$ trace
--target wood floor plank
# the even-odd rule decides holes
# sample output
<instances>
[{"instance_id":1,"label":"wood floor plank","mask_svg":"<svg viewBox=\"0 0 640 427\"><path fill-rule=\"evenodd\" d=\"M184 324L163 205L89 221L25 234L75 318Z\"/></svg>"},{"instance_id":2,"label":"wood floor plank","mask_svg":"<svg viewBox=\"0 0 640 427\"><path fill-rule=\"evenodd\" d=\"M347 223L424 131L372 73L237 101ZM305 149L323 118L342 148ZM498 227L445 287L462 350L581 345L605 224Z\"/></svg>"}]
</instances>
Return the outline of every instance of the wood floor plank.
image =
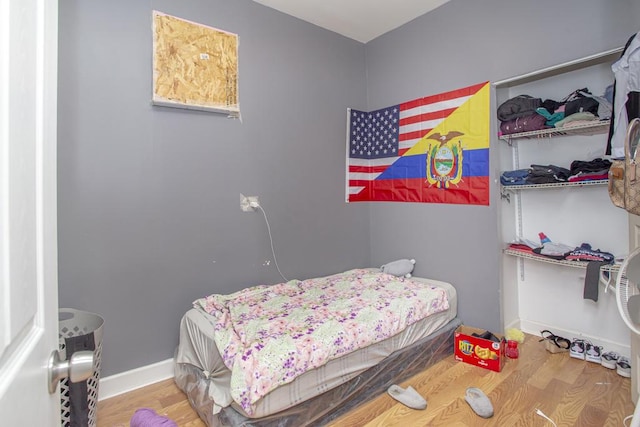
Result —
<instances>
[{"instance_id":1,"label":"wood floor plank","mask_svg":"<svg viewBox=\"0 0 640 427\"><path fill-rule=\"evenodd\" d=\"M578 425L587 426L599 426L604 425L608 417L608 412L590 405L586 405L582 410L576 422Z\"/></svg>"},{"instance_id":2,"label":"wood floor plank","mask_svg":"<svg viewBox=\"0 0 640 427\"><path fill-rule=\"evenodd\" d=\"M550 354L536 337L527 335L518 359L508 359L503 370L499 373L455 361L453 354L399 385L403 387L410 385L426 398L428 405L426 410L420 411L409 409L384 393L330 423L330 427L350 427L437 426L456 427L481 426L547 427L552 424L536 413L538 408L559 426L591 427L602 426L620 427L624 418L633 413L634 407L630 394L630 379L621 377L616 372L590 362L570 358L568 353ZM166 380L123 395L100 401L98 405L98 427L129 427L129 421L137 408L148 407L172 419L181 427L207 427L191 407L185 395L172 380ZM494 406L494 417L487 419L479 418L463 398L468 386L479 387L488 395Z\"/></svg>"}]
</instances>

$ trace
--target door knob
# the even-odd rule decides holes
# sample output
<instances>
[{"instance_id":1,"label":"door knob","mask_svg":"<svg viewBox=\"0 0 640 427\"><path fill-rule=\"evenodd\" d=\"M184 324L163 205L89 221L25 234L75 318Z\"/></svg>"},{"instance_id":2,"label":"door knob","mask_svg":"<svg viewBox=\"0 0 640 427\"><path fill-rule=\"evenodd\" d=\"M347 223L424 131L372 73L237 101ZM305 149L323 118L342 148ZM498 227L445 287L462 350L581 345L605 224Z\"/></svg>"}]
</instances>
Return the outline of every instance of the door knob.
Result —
<instances>
[{"instance_id":1,"label":"door knob","mask_svg":"<svg viewBox=\"0 0 640 427\"><path fill-rule=\"evenodd\" d=\"M68 377L71 382L74 383L86 380L92 376L94 371L94 353L91 351L80 351L73 353L70 360L61 361L58 351L54 350L51 354L48 363L49 393L53 394L56 390L58 382L63 379Z\"/></svg>"}]
</instances>

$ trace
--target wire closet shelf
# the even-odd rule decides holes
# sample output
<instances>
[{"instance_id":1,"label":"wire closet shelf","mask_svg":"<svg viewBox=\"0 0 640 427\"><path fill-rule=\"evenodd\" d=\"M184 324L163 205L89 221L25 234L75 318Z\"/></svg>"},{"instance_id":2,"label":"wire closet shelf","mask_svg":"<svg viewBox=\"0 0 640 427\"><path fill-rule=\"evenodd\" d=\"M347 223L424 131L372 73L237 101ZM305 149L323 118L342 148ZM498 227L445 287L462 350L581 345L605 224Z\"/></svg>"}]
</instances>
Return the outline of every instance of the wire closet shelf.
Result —
<instances>
[{"instance_id":1,"label":"wire closet shelf","mask_svg":"<svg viewBox=\"0 0 640 427\"><path fill-rule=\"evenodd\" d=\"M558 260L544 256L507 248L503 251L505 255L508 255L520 258L532 260L540 262L564 266L576 268L581 268L586 269L588 262L565 260ZM620 264L613 264L611 265L605 265L601 266L601 271L605 271L615 273L619 272L620 268Z\"/></svg>"},{"instance_id":2,"label":"wire closet shelf","mask_svg":"<svg viewBox=\"0 0 640 427\"><path fill-rule=\"evenodd\" d=\"M551 128L533 131L517 133L505 135L500 135L499 139L507 142L511 144L513 139L537 139L550 138L559 136L576 135L591 135L602 134L608 132L610 120L600 120L564 128Z\"/></svg>"}]
</instances>

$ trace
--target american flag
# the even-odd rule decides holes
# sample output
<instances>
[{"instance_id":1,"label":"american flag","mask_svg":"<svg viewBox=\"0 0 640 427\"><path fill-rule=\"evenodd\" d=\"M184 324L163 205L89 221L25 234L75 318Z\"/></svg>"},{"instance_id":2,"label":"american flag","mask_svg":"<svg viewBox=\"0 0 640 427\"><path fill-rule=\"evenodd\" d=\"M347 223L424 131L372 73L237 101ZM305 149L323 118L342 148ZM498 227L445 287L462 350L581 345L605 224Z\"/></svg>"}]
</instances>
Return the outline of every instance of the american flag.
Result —
<instances>
[{"instance_id":1,"label":"american flag","mask_svg":"<svg viewBox=\"0 0 640 427\"><path fill-rule=\"evenodd\" d=\"M454 111L463 104L485 84L485 83L422 98L370 112L366 112L350 109L348 113L348 180L347 197L358 194L366 188L386 170Z\"/></svg>"}]
</instances>

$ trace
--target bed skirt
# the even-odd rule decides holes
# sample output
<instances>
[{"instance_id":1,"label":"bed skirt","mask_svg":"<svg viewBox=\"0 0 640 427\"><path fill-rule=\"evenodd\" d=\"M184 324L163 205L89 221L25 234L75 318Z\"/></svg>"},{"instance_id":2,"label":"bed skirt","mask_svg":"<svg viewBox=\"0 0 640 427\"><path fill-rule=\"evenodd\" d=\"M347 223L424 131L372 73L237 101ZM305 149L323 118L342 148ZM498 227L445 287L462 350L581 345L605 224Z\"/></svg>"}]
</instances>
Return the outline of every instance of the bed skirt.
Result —
<instances>
[{"instance_id":1,"label":"bed skirt","mask_svg":"<svg viewBox=\"0 0 640 427\"><path fill-rule=\"evenodd\" d=\"M175 363L175 382L186 394L192 406L209 427L241 426L246 427L292 427L325 425L371 399L385 392L390 385L404 381L436 363L444 358L453 355L454 331L462 322L456 317L437 331L407 347L393 353L376 365L364 371L348 381L324 393L283 411L260 418L249 418L243 415L232 406L225 407L219 413L214 413L214 403L209 397L209 381L200 369L188 363Z\"/></svg>"}]
</instances>

